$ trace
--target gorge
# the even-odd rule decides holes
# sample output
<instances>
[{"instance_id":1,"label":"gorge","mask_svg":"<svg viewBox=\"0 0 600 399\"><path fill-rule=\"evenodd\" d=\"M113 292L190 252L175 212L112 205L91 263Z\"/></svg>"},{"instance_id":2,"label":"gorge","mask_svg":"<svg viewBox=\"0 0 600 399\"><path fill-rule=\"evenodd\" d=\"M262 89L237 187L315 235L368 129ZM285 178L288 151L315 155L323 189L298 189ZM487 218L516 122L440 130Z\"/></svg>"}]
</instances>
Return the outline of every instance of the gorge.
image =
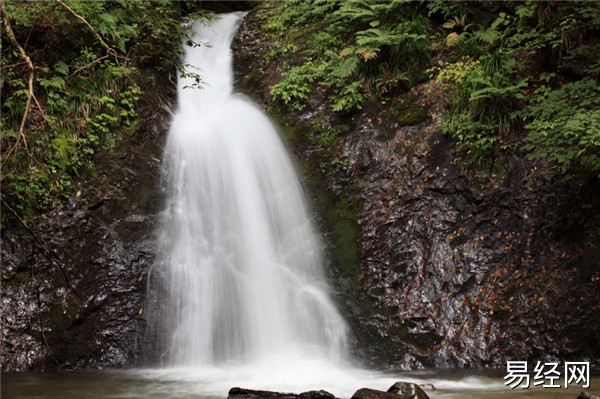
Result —
<instances>
[{"instance_id":1,"label":"gorge","mask_svg":"<svg viewBox=\"0 0 600 399\"><path fill-rule=\"evenodd\" d=\"M589 196L540 162L506 152L495 158L505 171L495 175L465 172L460 163L461 154L440 127L452 100L433 77L414 78L393 100L372 97L356 112L332 111L328 92L315 85L305 108L288 110L271 94L285 72L307 60L273 40L265 27L273 21L267 6L250 11L233 40L235 79L222 75L212 84L208 66L203 66L204 90L182 89L195 81L181 79L173 126L166 103L175 103L173 81L166 75L154 79L148 96L142 97L136 134L123 141L116 150L95 154L96 177L83 178L76 194L39 216L34 224L3 209L2 250L2 371L163 366L146 374L169 387L193 380L194 370L204 370L209 379L223 381L212 395L245 380L250 388L276 389L300 373L287 367L304 364L313 388L327 388L327 380L354 381L368 386L388 377L334 368L358 360L372 369L398 370L504 367L507 360L585 360L598 368L598 311L599 286L597 246L583 233L595 216L597 197ZM467 379L473 389L503 389L500 376ZM421 107L418 120L399 123L402 109L401 100ZM443 395L463 384L416 375L410 378L437 385ZM221 49L213 36L196 38L198 55ZM201 135L189 122L198 116L212 134ZM208 107L222 102L222 111L201 112L192 104ZM281 348L297 348L276 360L271 355ZM272 134L273 125L281 126L284 145ZM208 265L201 274L189 270L192 264ZM277 122L267 122L258 108L266 110ZM256 131L260 142L250 142L247 131ZM279 152L286 146L292 152L293 162ZM220 73L230 69L225 62L214 66ZM257 377L261 373L271 374L272 384ZM178 272L167 269L168 263L182 265ZM198 167L206 173L187 173L188 167ZM203 391L195 381L184 389ZM248 275L262 279L263 283L248 283ZM223 163L225 172L207 172ZM336 375L328 378L323 370L334 370ZM308 207L300 188L307 188ZM239 90L259 104L251 105ZM146 379L134 373L125 378ZM299 180L291 165L297 163ZM187 158L183 165L173 157Z\"/></svg>"}]
</instances>

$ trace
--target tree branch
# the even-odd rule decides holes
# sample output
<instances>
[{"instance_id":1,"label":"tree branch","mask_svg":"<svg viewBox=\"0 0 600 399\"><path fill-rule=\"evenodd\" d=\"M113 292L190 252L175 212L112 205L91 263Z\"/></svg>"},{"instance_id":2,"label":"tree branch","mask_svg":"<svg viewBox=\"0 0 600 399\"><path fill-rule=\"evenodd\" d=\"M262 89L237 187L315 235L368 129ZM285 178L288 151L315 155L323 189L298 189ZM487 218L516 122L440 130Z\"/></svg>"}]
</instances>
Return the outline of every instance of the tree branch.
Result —
<instances>
[{"instance_id":1,"label":"tree branch","mask_svg":"<svg viewBox=\"0 0 600 399\"><path fill-rule=\"evenodd\" d=\"M71 8L61 0L54 0L60 4L64 7L72 14L83 22L96 37L102 46L106 48L107 54L114 56L116 58L118 58L118 53L105 42L102 38L96 31L89 23L85 18L78 14Z\"/></svg>"},{"instance_id":2,"label":"tree branch","mask_svg":"<svg viewBox=\"0 0 600 399\"><path fill-rule=\"evenodd\" d=\"M36 289L37 296L38 312L38 318L40 333L43 341L49 353L57 365L60 366L60 363L54 354L48 342L44 331L44 327L42 315L42 305L41 290L39 285L36 280L32 265L30 268L30 272L31 278Z\"/></svg>"},{"instance_id":3,"label":"tree branch","mask_svg":"<svg viewBox=\"0 0 600 399\"><path fill-rule=\"evenodd\" d=\"M109 57L109 55L106 55L102 57L96 59L84 66L76 70L67 77L68 78L70 78L83 70L84 70L91 67L93 65Z\"/></svg>"},{"instance_id":4,"label":"tree branch","mask_svg":"<svg viewBox=\"0 0 600 399\"><path fill-rule=\"evenodd\" d=\"M11 155L18 147L21 141L22 141L27 151L27 142L24 130L33 96L34 65L22 46L17 41L11 26L6 6L6 0L0 0L0 5L5 31L10 41L18 50L21 56L27 64L29 69L28 86L28 93L25 108L19 128L17 139L15 143L8 151L6 156L3 161L5 162L9 159Z\"/></svg>"}]
</instances>

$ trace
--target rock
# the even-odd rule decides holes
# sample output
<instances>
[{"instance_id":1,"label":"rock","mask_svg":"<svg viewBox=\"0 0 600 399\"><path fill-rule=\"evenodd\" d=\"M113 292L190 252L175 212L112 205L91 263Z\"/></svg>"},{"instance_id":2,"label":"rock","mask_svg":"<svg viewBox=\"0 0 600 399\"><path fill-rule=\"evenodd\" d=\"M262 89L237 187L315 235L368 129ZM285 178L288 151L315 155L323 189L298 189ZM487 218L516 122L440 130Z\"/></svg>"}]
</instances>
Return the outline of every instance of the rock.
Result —
<instances>
[{"instance_id":1,"label":"rock","mask_svg":"<svg viewBox=\"0 0 600 399\"><path fill-rule=\"evenodd\" d=\"M397 382L389 388L387 392L398 394L410 399L429 399L429 397L419 385L413 383L407 382Z\"/></svg>"},{"instance_id":2,"label":"rock","mask_svg":"<svg viewBox=\"0 0 600 399\"><path fill-rule=\"evenodd\" d=\"M600 397L595 395L590 394L586 392L581 392L581 394L576 398L579 399L600 399Z\"/></svg>"},{"instance_id":3,"label":"rock","mask_svg":"<svg viewBox=\"0 0 600 399\"><path fill-rule=\"evenodd\" d=\"M396 393L380 391L368 388L361 388L353 394L352 399L408 399L410 398Z\"/></svg>"},{"instance_id":4,"label":"rock","mask_svg":"<svg viewBox=\"0 0 600 399\"><path fill-rule=\"evenodd\" d=\"M228 399L335 399L334 395L324 390L316 391L309 391L298 394L294 393L286 393L270 391L256 390L235 387L230 389L228 396Z\"/></svg>"},{"instance_id":5,"label":"rock","mask_svg":"<svg viewBox=\"0 0 600 399\"><path fill-rule=\"evenodd\" d=\"M294 393L285 393L269 391L258 390L254 390L236 387L231 388L228 394L228 399L263 399L267 398L290 399L297 399L298 395Z\"/></svg>"},{"instance_id":6,"label":"rock","mask_svg":"<svg viewBox=\"0 0 600 399\"><path fill-rule=\"evenodd\" d=\"M298 399L335 399L334 395L326 391L322 390L317 391L313 390L314 391L310 391L304 392L298 395Z\"/></svg>"}]
</instances>

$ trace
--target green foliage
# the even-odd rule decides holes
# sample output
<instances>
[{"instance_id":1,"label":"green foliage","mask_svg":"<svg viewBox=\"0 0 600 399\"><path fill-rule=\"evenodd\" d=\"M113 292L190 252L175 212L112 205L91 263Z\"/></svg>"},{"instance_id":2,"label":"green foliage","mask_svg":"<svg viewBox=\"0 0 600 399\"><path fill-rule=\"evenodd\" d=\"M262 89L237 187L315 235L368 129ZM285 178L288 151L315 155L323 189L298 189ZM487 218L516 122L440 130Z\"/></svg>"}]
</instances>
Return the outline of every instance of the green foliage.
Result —
<instances>
[{"instance_id":1,"label":"green foliage","mask_svg":"<svg viewBox=\"0 0 600 399\"><path fill-rule=\"evenodd\" d=\"M526 110L527 118L532 121L525 127L531 131L527 137L526 149L531 150L530 157L543 157L548 159L560 168L564 170L571 168L590 170L600 177L600 86L592 79L587 78L576 82L565 84L558 89L550 91L547 96L533 97L530 104Z\"/></svg>"},{"instance_id":2,"label":"green foliage","mask_svg":"<svg viewBox=\"0 0 600 399\"><path fill-rule=\"evenodd\" d=\"M478 165L484 164L484 159L489 159L494 149L511 133L513 122L517 115L514 111L519 102L523 99L523 91L528 86L527 78L519 76L515 60L498 52L482 57L480 62L476 64L472 63L462 76L454 75L461 80L455 92L451 110L442 123L442 131L455 139L458 147L466 156L466 162ZM452 70L444 72L449 74Z\"/></svg>"},{"instance_id":3,"label":"green foliage","mask_svg":"<svg viewBox=\"0 0 600 399\"><path fill-rule=\"evenodd\" d=\"M358 82L354 82L349 85L341 88L336 91L334 95L330 98L332 102L332 109L335 111L348 111L354 109L360 109L363 101L364 101L365 95L362 91L362 85Z\"/></svg>"},{"instance_id":4,"label":"green foliage","mask_svg":"<svg viewBox=\"0 0 600 399\"><path fill-rule=\"evenodd\" d=\"M449 63L446 61L439 61L437 65L428 70L428 72L436 75L435 79L437 86L441 88L444 91L452 90L452 88L462 84L470 69L479 65L479 61L473 58L465 57L455 62Z\"/></svg>"},{"instance_id":5,"label":"green foliage","mask_svg":"<svg viewBox=\"0 0 600 399\"><path fill-rule=\"evenodd\" d=\"M20 54L10 41L3 41L2 74L2 198L29 220L36 212L63 200L74 192L76 179L84 173L93 174L93 155L98 151L112 149L123 136L134 133L138 118L136 109L145 75L139 72L145 67L167 72L184 67L179 65L180 42L187 38L188 28L182 25L178 9L171 1L159 0L150 2L117 0L97 2L71 0L64 2L65 6L58 2L7 2L7 15L16 39L30 57L34 67L33 93L35 97L27 113L22 136L19 132L28 96L28 82L29 71Z\"/></svg>"},{"instance_id":6,"label":"green foliage","mask_svg":"<svg viewBox=\"0 0 600 399\"><path fill-rule=\"evenodd\" d=\"M295 53L296 57L303 61L303 65L292 67L282 75L282 80L270 91L273 99L294 110L301 109L314 90L324 90L329 94L332 110L340 112L351 112L361 108L362 104L370 94L398 92L408 73L423 67L429 62L431 50L428 21L424 15L426 10L416 3L397 0L382 2L367 0L353 0L341 2L329 0L289 1L269 4L261 10L265 21L264 29L275 44L275 48L268 54L267 61L280 54Z\"/></svg>"},{"instance_id":7,"label":"green foliage","mask_svg":"<svg viewBox=\"0 0 600 399\"><path fill-rule=\"evenodd\" d=\"M445 52L431 72L437 73L436 86L450 96L451 106L442 123L442 130L454 139L465 169L489 167L498 153L524 149L532 152L530 157L545 157L562 170L584 169L597 173L597 110L592 98L600 73L600 12L596 2L564 2L542 3L531 1L514 3L480 2L429 2L352 0L339 2L329 0L301 1L297 0L266 4L262 9L265 30L275 45L267 60L284 55L295 62L271 90L273 100L292 110L302 109L314 92L319 91L328 97L331 109L338 112L352 112L361 108L366 99L378 95L395 99L409 84L414 73L428 65L433 47ZM395 110L393 116L400 124L417 123L426 116L423 109ZM581 90L579 97L574 97L574 89ZM564 84L563 73L572 82Z\"/></svg>"},{"instance_id":8,"label":"green foliage","mask_svg":"<svg viewBox=\"0 0 600 399\"><path fill-rule=\"evenodd\" d=\"M283 102L290 110L299 110L303 108L305 102L309 99L309 95L311 91L311 85L319 75L318 68L310 61L302 65L296 66L284 73L282 81L271 87L270 94L275 98Z\"/></svg>"},{"instance_id":9,"label":"green foliage","mask_svg":"<svg viewBox=\"0 0 600 399\"><path fill-rule=\"evenodd\" d=\"M311 127L313 134L309 136L309 141L314 144L318 144L323 147L327 148L331 146L336 138L343 132L343 127L339 127L323 126L319 121L314 121L311 125Z\"/></svg>"},{"instance_id":10,"label":"green foliage","mask_svg":"<svg viewBox=\"0 0 600 399\"><path fill-rule=\"evenodd\" d=\"M485 167L492 163L497 151L521 148L531 151L531 158L544 157L562 171L576 164L582 169L598 173L598 138L597 105L593 100L597 93L597 82L600 66L597 55L600 30L600 16L598 4L592 2L570 3L563 2L545 3L527 1L508 5L489 2L469 3L432 2L426 3L431 15L441 15L448 20L443 24L438 45L447 48L446 61L442 61L432 70L438 73L436 80L440 88L452 95L452 105L442 124L443 131L454 139L464 159L463 167ZM562 85L558 74L565 71L574 82ZM524 134L526 146L519 145Z\"/></svg>"}]
</instances>

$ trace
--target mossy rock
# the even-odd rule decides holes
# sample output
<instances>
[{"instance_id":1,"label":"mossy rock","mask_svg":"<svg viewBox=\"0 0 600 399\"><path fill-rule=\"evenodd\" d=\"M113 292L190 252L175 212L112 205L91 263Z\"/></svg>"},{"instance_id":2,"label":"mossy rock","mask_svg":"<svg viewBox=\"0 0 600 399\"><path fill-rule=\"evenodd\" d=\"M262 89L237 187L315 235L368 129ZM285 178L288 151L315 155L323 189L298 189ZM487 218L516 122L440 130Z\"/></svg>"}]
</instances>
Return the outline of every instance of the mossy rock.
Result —
<instances>
[{"instance_id":1,"label":"mossy rock","mask_svg":"<svg viewBox=\"0 0 600 399\"><path fill-rule=\"evenodd\" d=\"M318 120L316 120L310 123L311 133L308 137L309 142L313 144L317 144L324 148L329 148L333 143L338 136L347 132L349 129L346 125L328 126L324 126L322 122Z\"/></svg>"},{"instance_id":2,"label":"mossy rock","mask_svg":"<svg viewBox=\"0 0 600 399\"><path fill-rule=\"evenodd\" d=\"M411 72L409 79L412 87L418 84L426 82L431 79L431 76L426 71L420 70L415 71Z\"/></svg>"},{"instance_id":3,"label":"mossy rock","mask_svg":"<svg viewBox=\"0 0 600 399\"><path fill-rule=\"evenodd\" d=\"M380 315L386 317L390 317L398 313L398 307L396 306L386 306L379 308L375 309L375 312Z\"/></svg>"},{"instance_id":4,"label":"mossy rock","mask_svg":"<svg viewBox=\"0 0 600 399\"><path fill-rule=\"evenodd\" d=\"M254 70L249 71L251 72L242 78L239 84L242 89L245 93L249 95L253 98L258 98L260 93L262 75L259 70Z\"/></svg>"},{"instance_id":5,"label":"mossy rock","mask_svg":"<svg viewBox=\"0 0 600 399\"><path fill-rule=\"evenodd\" d=\"M403 262L404 263L400 263L395 266L394 265L393 271L397 273L402 274L406 273L407 267L408 269L408 264Z\"/></svg>"},{"instance_id":6,"label":"mossy rock","mask_svg":"<svg viewBox=\"0 0 600 399\"><path fill-rule=\"evenodd\" d=\"M379 297L385 294L385 288L381 287L375 287L377 288L373 288L369 289L369 292L372 296Z\"/></svg>"},{"instance_id":7,"label":"mossy rock","mask_svg":"<svg viewBox=\"0 0 600 399\"><path fill-rule=\"evenodd\" d=\"M409 335L408 327L403 323L392 327L390 327L389 332L392 336L403 341L405 341L408 339Z\"/></svg>"},{"instance_id":8,"label":"mossy rock","mask_svg":"<svg viewBox=\"0 0 600 399\"><path fill-rule=\"evenodd\" d=\"M303 122L292 125L287 119L281 116L285 114L282 108L277 106L274 106L266 111L268 115L277 127L280 133L282 133L285 142L293 146L303 146L307 144L310 136L312 133L312 128L310 122Z\"/></svg>"},{"instance_id":9,"label":"mossy rock","mask_svg":"<svg viewBox=\"0 0 600 399\"><path fill-rule=\"evenodd\" d=\"M411 126L416 125L425 121L427 117L427 113L425 109L416 103L417 96L408 96L395 99L392 104L394 119L398 124L400 126Z\"/></svg>"}]
</instances>

